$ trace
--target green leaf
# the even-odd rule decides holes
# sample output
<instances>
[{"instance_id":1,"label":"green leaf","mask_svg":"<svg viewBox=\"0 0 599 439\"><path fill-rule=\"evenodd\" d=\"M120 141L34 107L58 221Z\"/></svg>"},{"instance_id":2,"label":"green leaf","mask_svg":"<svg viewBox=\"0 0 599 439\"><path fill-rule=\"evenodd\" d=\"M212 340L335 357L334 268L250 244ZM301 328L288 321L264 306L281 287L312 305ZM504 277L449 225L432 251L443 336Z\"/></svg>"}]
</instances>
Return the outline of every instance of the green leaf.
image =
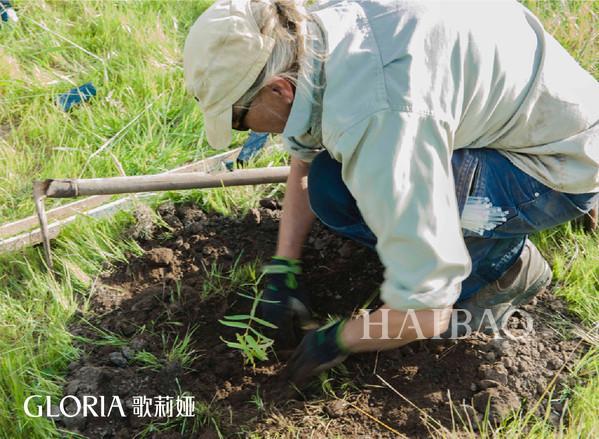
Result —
<instances>
[{"instance_id":1,"label":"green leaf","mask_svg":"<svg viewBox=\"0 0 599 439\"><path fill-rule=\"evenodd\" d=\"M269 322L254 316L253 318L252 316L252 320L262 325L271 328L275 329L279 328L275 325Z\"/></svg>"},{"instance_id":2,"label":"green leaf","mask_svg":"<svg viewBox=\"0 0 599 439\"><path fill-rule=\"evenodd\" d=\"M244 329L250 329L247 323L231 321L219 320L219 323L226 326Z\"/></svg>"},{"instance_id":3,"label":"green leaf","mask_svg":"<svg viewBox=\"0 0 599 439\"><path fill-rule=\"evenodd\" d=\"M233 348L242 350L245 348L241 344L229 341L226 341L226 345L231 348Z\"/></svg>"},{"instance_id":4,"label":"green leaf","mask_svg":"<svg viewBox=\"0 0 599 439\"><path fill-rule=\"evenodd\" d=\"M247 298L253 301L257 299L257 297L252 296L239 292L237 294L242 297Z\"/></svg>"},{"instance_id":5,"label":"green leaf","mask_svg":"<svg viewBox=\"0 0 599 439\"><path fill-rule=\"evenodd\" d=\"M245 349L247 348L247 344L245 338L245 336L238 334L236 334L236 337L238 341L242 346L243 344L243 349Z\"/></svg>"},{"instance_id":6,"label":"green leaf","mask_svg":"<svg viewBox=\"0 0 599 439\"><path fill-rule=\"evenodd\" d=\"M251 316L247 315L233 315L231 316L224 316L225 319L230 320L236 320L234 321L243 320L247 320L251 319Z\"/></svg>"},{"instance_id":7,"label":"green leaf","mask_svg":"<svg viewBox=\"0 0 599 439\"><path fill-rule=\"evenodd\" d=\"M281 300L271 300L260 298L255 298L256 301L259 302L274 304L280 304L281 302Z\"/></svg>"},{"instance_id":8,"label":"green leaf","mask_svg":"<svg viewBox=\"0 0 599 439\"><path fill-rule=\"evenodd\" d=\"M252 349L256 357L257 358L261 360L266 360L266 353L264 350L256 341L251 335L247 335L246 338L248 344Z\"/></svg>"}]
</instances>

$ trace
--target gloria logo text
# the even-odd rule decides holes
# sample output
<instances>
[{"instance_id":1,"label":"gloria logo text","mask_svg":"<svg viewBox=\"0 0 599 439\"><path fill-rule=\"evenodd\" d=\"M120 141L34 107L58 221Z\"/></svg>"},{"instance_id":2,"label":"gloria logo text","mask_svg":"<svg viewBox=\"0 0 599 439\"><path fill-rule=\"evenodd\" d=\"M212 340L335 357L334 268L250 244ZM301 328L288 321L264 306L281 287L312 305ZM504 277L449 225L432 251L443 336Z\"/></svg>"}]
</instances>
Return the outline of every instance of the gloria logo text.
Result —
<instances>
[{"instance_id":1,"label":"gloria logo text","mask_svg":"<svg viewBox=\"0 0 599 439\"><path fill-rule=\"evenodd\" d=\"M143 396L132 396L127 405L123 404L119 396L110 397L85 395L80 397L69 395L64 396L57 405L52 406L51 396L32 395L26 398L23 409L28 417L41 417L56 418L65 417L69 418L78 416L89 417L108 417L112 415L126 417L123 407L125 405L132 410L132 416L139 417L155 417L160 418L183 417L195 417L195 396L187 394L175 396L157 396L151 397Z\"/></svg>"},{"instance_id":2,"label":"gloria logo text","mask_svg":"<svg viewBox=\"0 0 599 439\"><path fill-rule=\"evenodd\" d=\"M69 418L81 415L85 417L109 417L114 413L122 418L126 417L121 400L118 396L113 396L108 399L104 396L97 396L85 395L80 398L72 395L64 396L59 402L58 407L58 413L52 409L52 404L50 396L33 395L26 398L23 409L28 417L41 417L43 416L51 418L65 417ZM30 411L31 405L35 405L35 412Z\"/></svg>"}]
</instances>

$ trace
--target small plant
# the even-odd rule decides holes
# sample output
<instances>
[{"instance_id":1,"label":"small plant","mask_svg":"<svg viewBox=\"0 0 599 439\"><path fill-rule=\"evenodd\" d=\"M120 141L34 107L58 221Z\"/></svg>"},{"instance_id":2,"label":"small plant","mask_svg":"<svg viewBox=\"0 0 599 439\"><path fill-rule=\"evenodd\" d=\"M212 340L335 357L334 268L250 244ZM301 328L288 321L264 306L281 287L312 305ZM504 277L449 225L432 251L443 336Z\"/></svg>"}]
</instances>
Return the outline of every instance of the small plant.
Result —
<instances>
[{"instance_id":1,"label":"small plant","mask_svg":"<svg viewBox=\"0 0 599 439\"><path fill-rule=\"evenodd\" d=\"M136 353L134 357L134 361L140 364L142 369L149 369L157 371L161 369L162 366L160 361L155 355L150 352L146 351L141 351Z\"/></svg>"},{"instance_id":2,"label":"small plant","mask_svg":"<svg viewBox=\"0 0 599 439\"><path fill-rule=\"evenodd\" d=\"M148 424L138 433L132 439L140 439L156 437L156 433L176 432L177 431L184 437L197 437L199 431L211 426L219 439L224 437L220 430L220 426L221 422L219 414L212 406L212 402L200 401L194 401L194 416L190 417L174 417L161 421L155 421ZM179 397L186 396L192 396L187 392L179 392Z\"/></svg>"},{"instance_id":3,"label":"small plant","mask_svg":"<svg viewBox=\"0 0 599 439\"><path fill-rule=\"evenodd\" d=\"M177 336L169 350L167 349L168 341L163 335L163 344L165 347L165 357L168 364L171 364L177 362L182 368L189 369L191 365L199 356L194 349L191 349L190 343L194 333L197 328L194 328L186 332L185 336L181 339Z\"/></svg>"},{"instance_id":4,"label":"small plant","mask_svg":"<svg viewBox=\"0 0 599 439\"><path fill-rule=\"evenodd\" d=\"M256 260L245 264L241 264L241 259L242 253L240 253L231 267L225 272L215 261L209 266L202 264L206 279L202 286L201 298L206 298L215 295L226 295L228 291L236 289L255 286L256 282L258 269Z\"/></svg>"},{"instance_id":5,"label":"small plant","mask_svg":"<svg viewBox=\"0 0 599 439\"><path fill-rule=\"evenodd\" d=\"M229 348L237 349L242 353L246 364L249 363L255 368L255 360L264 361L268 359L267 350L273 345L273 340L265 336L254 327L252 325L256 324L268 328L276 329L276 326L256 316L257 305L261 301L257 286L258 282L253 285L254 296L247 295L239 292L238 294L243 297L252 300L252 306L249 314L245 314L225 316L223 320L218 320L223 325L235 328L243 329L243 333L236 333L236 341L229 341L221 338Z\"/></svg>"},{"instance_id":6,"label":"small plant","mask_svg":"<svg viewBox=\"0 0 599 439\"><path fill-rule=\"evenodd\" d=\"M81 336L75 336L74 339L86 344L90 344L98 346L113 346L116 348L120 348L126 346L127 342L124 338L119 335L115 333L99 327L95 326L90 322L82 318L82 322L86 324L97 334L98 338L91 339L87 337Z\"/></svg>"},{"instance_id":7,"label":"small plant","mask_svg":"<svg viewBox=\"0 0 599 439\"><path fill-rule=\"evenodd\" d=\"M223 437L219 427L221 422L220 417L218 411L214 410L212 406L212 402L198 401L195 406L195 417L194 419L197 425L201 427L206 427L211 424L214 427L215 431L219 438Z\"/></svg>"},{"instance_id":8,"label":"small plant","mask_svg":"<svg viewBox=\"0 0 599 439\"><path fill-rule=\"evenodd\" d=\"M163 354L160 358L148 351L140 351L135 354L134 361L141 365L142 368L149 369L157 371L161 369L166 365L177 363L181 367L185 369L191 369L191 365L199 356L193 348L192 350L190 344L194 333L197 328L194 328L184 334L186 335L181 339L177 335L171 345L170 338L163 333L162 336Z\"/></svg>"},{"instance_id":9,"label":"small plant","mask_svg":"<svg viewBox=\"0 0 599 439\"><path fill-rule=\"evenodd\" d=\"M170 303L172 304L181 302L182 284L181 280L177 279L175 282L175 289L171 288L170 293Z\"/></svg>"},{"instance_id":10,"label":"small plant","mask_svg":"<svg viewBox=\"0 0 599 439\"><path fill-rule=\"evenodd\" d=\"M223 274L220 268L216 262L212 262L208 268L202 261L202 267L204 271L205 275L205 280L202 285L201 297L204 298L210 297L214 295L222 295L226 290L225 286L225 282L227 279L226 275Z\"/></svg>"},{"instance_id":11,"label":"small plant","mask_svg":"<svg viewBox=\"0 0 599 439\"><path fill-rule=\"evenodd\" d=\"M254 404L259 411L264 411L265 409L265 404L259 392L259 388L257 388L255 393L251 398L249 403Z\"/></svg>"}]
</instances>

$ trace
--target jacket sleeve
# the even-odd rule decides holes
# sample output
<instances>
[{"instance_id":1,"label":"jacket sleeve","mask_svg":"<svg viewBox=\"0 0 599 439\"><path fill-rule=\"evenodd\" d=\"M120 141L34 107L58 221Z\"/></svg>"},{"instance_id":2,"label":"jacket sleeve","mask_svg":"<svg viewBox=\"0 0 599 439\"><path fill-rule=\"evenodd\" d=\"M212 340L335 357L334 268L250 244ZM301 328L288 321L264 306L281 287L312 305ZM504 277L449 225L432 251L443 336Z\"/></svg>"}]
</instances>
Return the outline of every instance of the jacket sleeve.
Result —
<instances>
[{"instance_id":1,"label":"jacket sleeve","mask_svg":"<svg viewBox=\"0 0 599 439\"><path fill-rule=\"evenodd\" d=\"M446 124L428 116L391 110L377 113L346 131L331 149L334 157L343 163L342 172L343 179L353 196L366 222L377 237L377 251L385 269L384 283L381 287L381 298L388 306L400 310L448 307L455 303L459 295L461 281L470 273L470 259L462 236L451 166L452 137Z\"/></svg>"},{"instance_id":2,"label":"jacket sleeve","mask_svg":"<svg viewBox=\"0 0 599 439\"><path fill-rule=\"evenodd\" d=\"M309 135L305 135L299 138L294 137L288 138L283 137L283 146L285 150L295 157L305 162L311 163L315 156L324 149L321 143Z\"/></svg>"}]
</instances>

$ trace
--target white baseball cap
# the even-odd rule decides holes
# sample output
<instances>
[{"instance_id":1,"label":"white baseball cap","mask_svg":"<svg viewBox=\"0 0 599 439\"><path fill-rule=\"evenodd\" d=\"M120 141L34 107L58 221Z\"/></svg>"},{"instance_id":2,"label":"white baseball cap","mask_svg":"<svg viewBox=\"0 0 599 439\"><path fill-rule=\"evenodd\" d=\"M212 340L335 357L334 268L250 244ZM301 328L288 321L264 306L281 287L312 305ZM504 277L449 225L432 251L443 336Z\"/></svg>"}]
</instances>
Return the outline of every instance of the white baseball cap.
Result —
<instances>
[{"instance_id":1,"label":"white baseball cap","mask_svg":"<svg viewBox=\"0 0 599 439\"><path fill-rule=\"evenodd\" d=\"M204 123L208 142L215 148L224 148L230 145L232 134L232 107L247 91L254 84L272 52L274 45L274 39L261 33L252 13L249 0L216 0L196 21L191 28L187 37L184 48L184 72L186 88L197 100L204 114Z\"/></svg>"}]
</instances>

